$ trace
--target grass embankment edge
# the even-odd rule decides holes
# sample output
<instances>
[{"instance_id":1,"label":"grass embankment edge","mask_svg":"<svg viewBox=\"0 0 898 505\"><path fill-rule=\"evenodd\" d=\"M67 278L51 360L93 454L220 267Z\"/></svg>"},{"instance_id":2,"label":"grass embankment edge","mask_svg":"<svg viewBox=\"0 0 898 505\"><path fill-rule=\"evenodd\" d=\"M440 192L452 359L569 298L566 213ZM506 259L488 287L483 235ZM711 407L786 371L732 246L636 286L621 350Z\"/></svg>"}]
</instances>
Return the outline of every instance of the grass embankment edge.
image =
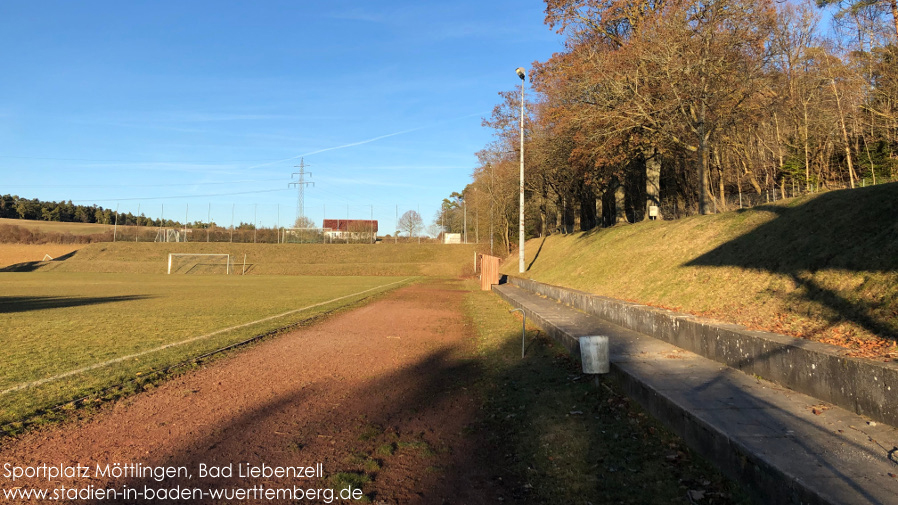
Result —
<instances>
[{"instance_id":1,"label":"grass embankment edge","mask_svg":"<svg viewBox=\"0 0 898 505\"><path fill-rule=\"evenodd\" d=\"M898 210L898 182L860 189L835 191L786 200L753 208L671 221L647 221L585 232L532 239L525 245L527 272L519 275L515 256L502 265L502 273L627 301L689 313L747 327L845 347L849 355L859 357L898 358L898 223L893 217Z\"/></svg>"}]
</instances>

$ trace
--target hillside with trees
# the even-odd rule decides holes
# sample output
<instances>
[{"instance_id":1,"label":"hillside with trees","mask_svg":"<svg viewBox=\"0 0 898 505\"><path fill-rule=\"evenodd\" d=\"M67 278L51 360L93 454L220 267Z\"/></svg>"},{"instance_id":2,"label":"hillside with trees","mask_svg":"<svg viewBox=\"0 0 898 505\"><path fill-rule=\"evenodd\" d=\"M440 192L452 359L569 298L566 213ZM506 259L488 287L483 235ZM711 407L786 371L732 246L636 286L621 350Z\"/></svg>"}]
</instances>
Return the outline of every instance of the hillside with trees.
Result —
<instances>
[{"instance_id":1,"label":"hillside with trees","mask_svg":"<svg viewBox=\"0 0 898 505\"><path fill-rule=\"evenodd\" d=\"M724 211L830 189L866 186L894 180L898 171L898 8L895 0L817 1L821 4L744 0L664 0L634 3L621 0L546 0L546 25L565 37L564 50L532 66L524 122L526 234L530 237L644 220L653 209L663 220ZM479 164L468 187L446 200L435 221L450 231L459 232L461 211L467 212L469 236L474 225L470 216L477 214L478 235L493 237L499 251L510 252L517 239L517 194L520 148L520 87L500 93L501 101L482 123L494 131L494 141L477 153ZM517 80L509 68L509 83Z\"/></svg>"}]
</instances>

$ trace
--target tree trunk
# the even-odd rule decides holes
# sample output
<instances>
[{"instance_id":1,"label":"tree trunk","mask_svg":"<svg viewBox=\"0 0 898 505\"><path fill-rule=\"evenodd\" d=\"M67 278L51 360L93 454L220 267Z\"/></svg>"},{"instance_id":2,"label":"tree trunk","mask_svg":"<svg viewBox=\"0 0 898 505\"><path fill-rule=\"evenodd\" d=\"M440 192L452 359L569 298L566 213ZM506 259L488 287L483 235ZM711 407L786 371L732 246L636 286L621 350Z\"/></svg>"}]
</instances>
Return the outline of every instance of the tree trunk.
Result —
<instances>
[{"instance_id":1,"label":"tree trunk","mask_svg":"<svg viewBox=\"0 0 898 505\"><path fill-rule=\"evenodd\" d=\"M850 187L854 189L855 174L851 154L851 148L846 126L843 112L841 106L841 101L836 86L835 80L831 78L831 84L836 101L840 119L841 130L843 137L843 141L845 144L845 150L849 172L849 177Z\"/></svg>"},{"instance_id":2,"label":"tree trunk","mask_svg":"<svg viewBox=\"0 0 898 505\"><path fill-rule=\"evenodd\" d=\"M804 123L803 134L804 132L803 144L805 157L806 185L806 190L810 180L810 163L809 144L808 121L808 109L807 104L805 101L803 105L804 117Z\"/></svg>"},{"instance_id":3,"label":"tree trunk","mask_svg":"<svg viewBox=\"0 0 898 505\"><path fill-rule=\"evenodd\" d=\"M595 199L595 195L592 189L585 185L581 190L580 195L580 227L581 231L588 231L596 227Z\"/></svg>"},{"instance_id":4,"label":"tree trunk","mask_svg":"<svg viewBox=\"0 0 898 505\"><path fill-rule=\"evenodd\" d=\"M758 195L762 195L763 191L753 172L750 171L746 163L744 158L740 156L740 162L743 167L743 174L749 177L749 181L755 190Z\"/></svg>"},{"instance_id":5,"label":"tree trunk","mask_svg":"<svg viewBox=\"0 0 898 505\"><path fill-rule=\"evenodd\" d=\"M614 177L612 184L614 194L615 212L615 216L614 220L615 224L624 223L628 222L626 217L625 200L625 191L624 187L620 182L618 178Z\"/></svg>"},{"instance_id":6,"label":"tree trunk","mask_svg":"<svg viewBox=\"0 0 898 505\"><path fill-rule=\"evenodd\" d=\"M573 198L569 195L564 198L565 205L563 217L564 221L565 233L573 233L575 224L575 215L573 202Z\"/></svg>"},{"instance_id":7,"label":"tree trunk","mask_svg":"<svg viewBox=\"0 0 898 505\"><path fill-rule=\"evenodd\" d=\"M660 175L661 169L660 154L657 148L655 146L643 148L642 154L645 161L646 181L646 206L644 219L649 219L650 215L650 207L654 206L657 207L657 220L662 218L660 210L661 206L660 201Z\"/></svg>"},{"instance_id":8,"label":"tree trunk","mask_svg":"<svg viewBox=\"0 0 898 505\"><path fill-rule=\"evenodd\" d=\"M710 213L709 186L708 175L709 177L709 161L707 139L704 133L704 129L702 126L697 153L696 167L699 184L698 193L699 214L704 215Z\"/></svg>"},{"instance_id":9,"label":"tree trunk","mask_svg":"<svg viewBox=\"0 0 898 505\"><path fill-rule=\"evenodd\" d=\"M506 252L506 256L511 255L509 230L511 226L511 224L507 216L504 218L505 224L503 227L504 232L503 235L503 240L505 244Z\"/></svg>"},{"instance_id":10,"label":"tree trunk","mask_svg":"<svg viewBox=\"0 0 898 505\"><path fill-rule=\"evenodd\" d=\"M893 21L895 30L896 37L898 37L898 0L891 0L890 6L893 17Z\"/></svg>"},{"instance_id":11,"label":"tree trunk","mask_svg":"<svg viewBox=\"0 0 898 505\"><path fill-rule=\"evenodd\" d=\"M723 170L719 152L719 150L715 149L715 160L716 168L718 173L719 193L719 212L725 212L727 209L726 197L725 192L725 186Z\"/></svg>"}]
</instances>

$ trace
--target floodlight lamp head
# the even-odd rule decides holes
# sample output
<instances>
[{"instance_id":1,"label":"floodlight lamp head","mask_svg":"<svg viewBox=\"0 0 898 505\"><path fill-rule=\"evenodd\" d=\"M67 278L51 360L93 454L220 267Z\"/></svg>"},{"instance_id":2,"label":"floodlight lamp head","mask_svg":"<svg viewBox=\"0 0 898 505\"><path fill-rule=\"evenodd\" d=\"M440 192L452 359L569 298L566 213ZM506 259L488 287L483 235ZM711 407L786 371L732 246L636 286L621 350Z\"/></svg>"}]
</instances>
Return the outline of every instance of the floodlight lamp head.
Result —
<instances>
[{"instance_id":1,"label":"floodlight lamp head","mask_svg":"<svg viewBox=\"0 0 898 505\"><path fill-rule=\"evenodd\" d=\"M520 67L516 69L516 72L519 77L521 80L525 80L526 76L526 72L524 68L522 67Z\"/></svg>"}]
</instances>

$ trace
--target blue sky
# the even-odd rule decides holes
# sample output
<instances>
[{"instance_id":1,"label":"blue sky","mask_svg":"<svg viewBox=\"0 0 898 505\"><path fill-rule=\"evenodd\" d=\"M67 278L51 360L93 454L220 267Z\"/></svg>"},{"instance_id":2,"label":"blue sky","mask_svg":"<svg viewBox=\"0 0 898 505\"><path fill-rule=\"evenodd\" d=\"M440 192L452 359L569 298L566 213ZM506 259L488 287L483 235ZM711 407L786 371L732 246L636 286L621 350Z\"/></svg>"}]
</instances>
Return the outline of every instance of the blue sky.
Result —
<instances>
[{"instance_id":1,"label":"blue sky","mask_svg":"<svg viewBox=\"0 0 898 505\"><path fill-rule=\"evenodd\" d=\"M45 200L69 200L137 213L174 218L206 221L210 204L213 221L229 226L234 205L237 220L269 226L290 224L296 213L296 190L286 187L302 156L316 184L305 192L306 215L320 224L325 211L328 218L370 218L371 206L384 234L393 230L396 210L418 210L429 223L443 198L465 186L476 163L475 153L490 141L490 131L479 125L499 99L497 93L520 85L513 69L546 59L561 48L561 38L543 24L544 2L535 0L427 2L301 1L54 2L4 0L0 5L0 192Z\"/></svg>"}]
</instances>

